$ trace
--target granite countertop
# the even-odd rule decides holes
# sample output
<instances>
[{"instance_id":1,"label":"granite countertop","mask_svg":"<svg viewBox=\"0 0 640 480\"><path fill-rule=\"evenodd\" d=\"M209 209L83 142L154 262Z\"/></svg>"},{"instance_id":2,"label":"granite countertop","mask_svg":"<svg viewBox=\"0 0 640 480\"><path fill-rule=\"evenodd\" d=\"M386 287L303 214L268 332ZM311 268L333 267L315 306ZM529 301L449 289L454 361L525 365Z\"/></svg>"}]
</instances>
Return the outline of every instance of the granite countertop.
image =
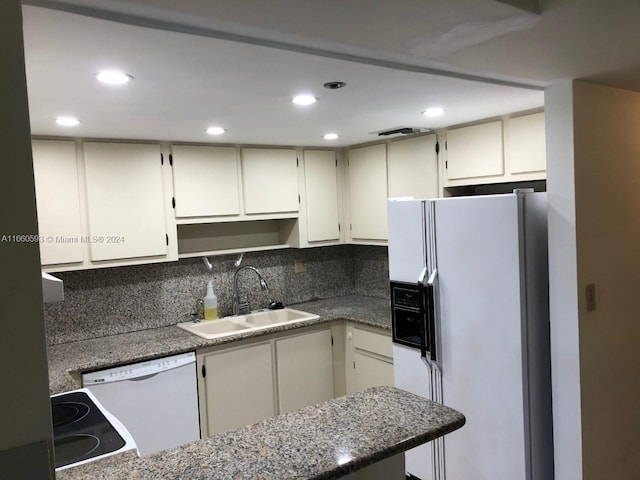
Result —
<instances>
[{"instance_id":1,"label":"granite countertop","mask_svg":"<svg viewBox=\"0 0 640 480\"><path fill-rule=\"evenodd\" d=\"M455 410L393 387L373 387L365 391L334 399L293 412L275 417L229 432L145 457L139 457L132 451L58 472L58 480L168 479L216 479L253 480L334 479L434 439L462 427L465 422L464 416Z\"/></svg>"},{"instance_id":2,"label":"granite countertop","mask_svg":"<svg viewBox=\"0 0 640 480\"><path fill-rule=\"evenodd\" d=\"M319 319L311 320L261 329L256 331L243 332L210 340L199 337L174 326L143 330L129 333L49 346L48 353L50 393L55 394L81 387L81 373L195 350L201 348L224 344L231 342L338 320L347 320L389 331L391 327L389 300L357 295L352 295L291 305L289 307L320 315Z\"/></svg>"}]
</instances>

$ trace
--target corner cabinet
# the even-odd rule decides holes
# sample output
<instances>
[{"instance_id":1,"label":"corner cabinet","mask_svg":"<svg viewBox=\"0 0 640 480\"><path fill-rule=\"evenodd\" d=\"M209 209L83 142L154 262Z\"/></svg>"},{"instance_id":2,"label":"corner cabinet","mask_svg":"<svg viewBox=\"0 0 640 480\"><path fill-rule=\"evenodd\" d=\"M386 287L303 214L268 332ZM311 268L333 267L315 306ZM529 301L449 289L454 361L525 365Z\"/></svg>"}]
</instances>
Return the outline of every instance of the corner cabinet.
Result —
<instances>
[{"instance_id":1,"label":"corner cabinet","mask_svg":"<svg viewBox=\"0 0 640 480\"><path fill-rule=\"evenodd\" d=\"M348 153L348 173L350 236L352 243L362 243L383 244L387 239L387 171L386 144L377 144L369 146L350 149Z\"/></svg>"},{"instance_id":2,"label":"corner cabinet","mask_svg":"<svg viewBox=\"0 0 640 480\"><path fill-rule=\"evenodd\" d=\"M346 388L348 394L364 390L373 386L394 386L392 339L390 335L361 326L356 326L352 324L347 324L346 331L345 356L346 372Z\"/></svg>"},{"instance_id":3,"label":"corner cabinet","mask_svg":"<svg viewBox=\"0 0 640 480\"><path fill-rule=\"evenodd\" d=\"M76 154L76 144L72 141L55 141L35 140L32 144L34 174L40 241L41 262L43 266L58 265L82 264L84 258L83 245L80 241L82 234L82 228L80 198L80 186Z\"/></svg>"}]
</instances>

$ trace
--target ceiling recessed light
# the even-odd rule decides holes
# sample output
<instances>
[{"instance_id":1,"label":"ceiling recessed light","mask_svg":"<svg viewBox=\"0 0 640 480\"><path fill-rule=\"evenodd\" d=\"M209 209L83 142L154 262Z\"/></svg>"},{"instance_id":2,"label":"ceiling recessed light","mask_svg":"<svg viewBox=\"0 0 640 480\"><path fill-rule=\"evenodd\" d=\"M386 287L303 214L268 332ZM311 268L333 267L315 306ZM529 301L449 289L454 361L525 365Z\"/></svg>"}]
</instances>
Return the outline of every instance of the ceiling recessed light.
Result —
<instances>
[{"instance_id":1,"label":"ceiling recessed light","mask_svg":"<svg viewBox=\"0 0 640 480\"><path fill-rule=\"evenodd\" d=\"M422 114L428 117L435 117L443 115L445 111L444 108L440 107L431 107L426 109Z\"/></svg>"},{"instance_id":2,"label":"ceiling recessed light","mask_svg":"<svg viewBox=\"0 0 640 480\"><path fill-rule=\"evenodd\" d=\"M311 95L307 94L302 94L304 95L299 95L293 98L292 102L297 105L306 106L313 104L317 101L317 98Z\"/></svg>"},{"instance_id":3,"label":"ceiling recessed light","mask_svg":"<svg viewBox=\"0 0 640 480\"><path fill-rule=\"evenodd\" d=\"M132 76L122 72L113 70L106 70L100 72L96 74L97 79L101 82L110 85L121 85L126 83L133 79Z\"/></svg>"},{"instance_id":4,"label":"ceiling recessed light","mask_svg":"<svg viewBox=\"0 0 640 480\"><path fill-rule=\"evenodd\" d=\"M326 140L335 140L339 138L338 134L334 133L328 133L323 136L323 138Z\"/></svg>"},{"instance_id":5,"label":"ceiling recessed light","mask_svg":"<svg viewBox=\"0 0 640 480\"><path fill-rule=\"evenodd\" d=\"M58 125L71 127L69 126L75 126L79 125L80 121L77 118L69 116L59 116L61 117L57 117L56 122Z\"/></svg>"},{"instance_id":6,"label":"ceiling recessed light","mask_svg":"<svg viewBox=\"0 0 640 480\"><path fill-rule=\"evenodd\" d=\"M220 135L226 132L226 131L224 128L220 127L210 127L206 129L206 133L210 134L211 135Z\"/></svg>"}]
</instances>

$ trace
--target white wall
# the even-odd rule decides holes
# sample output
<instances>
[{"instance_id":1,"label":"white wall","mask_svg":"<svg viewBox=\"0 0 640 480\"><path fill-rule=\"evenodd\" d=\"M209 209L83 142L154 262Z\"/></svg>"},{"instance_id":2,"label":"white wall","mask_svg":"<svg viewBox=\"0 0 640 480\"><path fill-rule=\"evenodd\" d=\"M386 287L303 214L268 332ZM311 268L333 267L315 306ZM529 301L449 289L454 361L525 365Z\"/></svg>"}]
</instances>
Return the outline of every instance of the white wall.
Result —
<instances>
[{"instance_id":1,"label":"white wall","mask_svg":"<svg viewBox=\"0 0 640 480\"><path fill-rule=\"evenodd\" d=\"M640 93L633 92L580 82L574 84L574 122L576 225L577 242L582 410L583 460L585 480L608 478L619 480L636 480L640 478L640 414L638 410L640 403L640 316L638 306L640 299ZM586 311L585 286L595 282L597 309L591 312Z\"/></svg>"},{"instance_id":2,"label":"white wall","mask_svg":"<svg viewBox=\"0 0 640 480\"><path fill-rule=\"evenodd\" d=\"M640 440L637 434L640 424L637 408L640 403L640 363L637 352L640 341L640 323L635 301L640 298L640 150L640 94L587 83L566 81L551 85L545 93L549 206L549 245L555 464L557 480L598 479L635 480L640 478ZM591 283L596 285L596 311L587 312L585 286Z\"/></svg>"},{"instance_id":3,"label":"white wall","mask_svg":"<svg viewBox=\"0 0 640 480\"><path fill-rule=\"evenodd\" d=\"M38 243L13 242L9 236L16 234L37 234L37 227L22 38L21 6L19 0L3 0L0 5L0 63L2 70L0 77L0 146L3 154L0 190L2 197L0 209L0 350L2 357L0 364L0 380L2 387L0 398L0 477L15 479L52 477L49 459L52 445L50 411Z\"/></svg>"},{"instance_id":4,"label":"white wall","mask_svg":"<svg viewBox=\"0 0 640 480\"><path fill-rule=\"evenodd\" d=\"M549 239L549 287L553 404L555 470L557 479L577 480L582 477L581 415L580 394L579 339L577 286L576 226L574 174L573 125L573 84L569 81L555 84L545 90L545 110L547 158L548 225Z\"/></svg>"}]
</instances>

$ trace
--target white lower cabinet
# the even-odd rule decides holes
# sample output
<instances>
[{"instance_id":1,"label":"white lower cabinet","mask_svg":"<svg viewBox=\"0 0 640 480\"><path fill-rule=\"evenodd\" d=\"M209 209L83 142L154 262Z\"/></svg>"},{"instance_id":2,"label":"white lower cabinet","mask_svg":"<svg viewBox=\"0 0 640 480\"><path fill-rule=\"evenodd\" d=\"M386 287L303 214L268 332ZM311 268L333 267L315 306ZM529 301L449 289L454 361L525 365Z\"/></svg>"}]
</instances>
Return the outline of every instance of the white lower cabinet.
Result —
<instances>
[{"instance_id":1,"label":"white lower cabinet","mask_svg":"<svg viewBox=\"0 0 640 480\"><path fill-rule=\"evenodd\" d=\"M288 412L330 399L334 397L334 358L331 326L311 327L294 334L288 333L274 334L253 342L249 341L239 346L210 347L197 352L199 400L201 429L203 438L247 425L279 414Z\"/></svg>"},{"instance_id":2,"label":"white lower cabinet","mask_svg":"<svg viewBox=\"0 0 640 480\"><path fill-rule=\"evenodd\" d=\"M204 354L198 354L201 429L203 438L247 425L275 415L276 411L274 388L274 366L271 341L234 348L227 348Z\"/></svg>"},{"instance_id":3,"label":"white lower cabinet","mask_svg":"<svg viewBox=\"0 0 640 480\"><path fill-rule=\"evenodd\" d=\"M330 328L318 331L299 335L275 341L277 364L278 396L279 414L285 413L327 400L334 398L334 387L332 337Z\"/></svg>"},{"instance_id":4,"label":"white lower cabinet","mask_svg":"<svg viewBox=\"0 0 640 480\"><path fill-rule=\"evenodd\" d=\"M348 324L346 330L345 356L346 372L346 387L347 393L353 393L375 386L394 386L392 342L391 335L375 332L373 330Z\"/></svg>"}]
</instances>

